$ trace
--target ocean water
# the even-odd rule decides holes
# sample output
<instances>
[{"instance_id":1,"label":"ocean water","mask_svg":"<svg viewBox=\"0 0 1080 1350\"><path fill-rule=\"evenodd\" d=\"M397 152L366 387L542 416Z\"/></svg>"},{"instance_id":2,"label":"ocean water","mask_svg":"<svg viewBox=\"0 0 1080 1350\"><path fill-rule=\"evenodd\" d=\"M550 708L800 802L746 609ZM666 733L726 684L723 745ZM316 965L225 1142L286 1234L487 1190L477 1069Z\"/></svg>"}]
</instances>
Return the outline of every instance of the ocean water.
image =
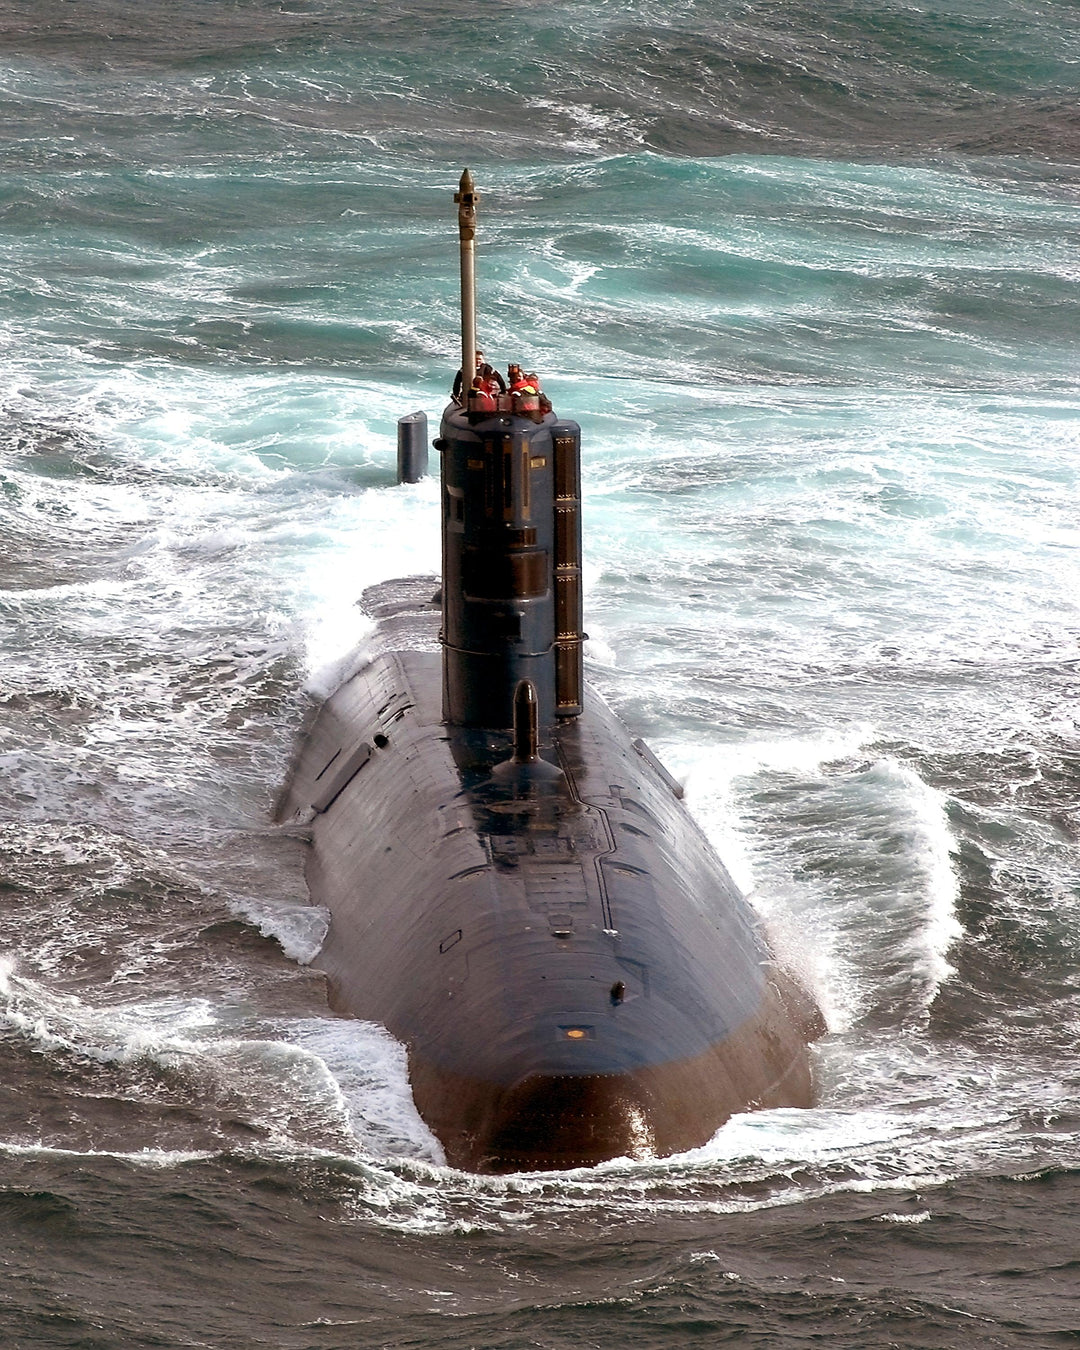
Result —
<instances>
[{"instance_id":1,"label":"ocean water","mask_svg":"<svg viewBox=\"0 0 1080 1350\"><path fill-rule=\"evenodd\" d=\"M0 1326L5 1347L492 1350L847 1347L1050 1347L1080 1342L1080 727L1080 21L1066 0L799 3L647 0L345 4L343 0L0 0L0 625ZM418 408L436 420L457 363L454 184L467 163L481 187L480 332L488 357L540 370L557 409L584 427L589 677L686 784L688 802L825 1006L830 1033L815 1051L817 1106L736 1118L693 1154L564 1174L481 1179L450 1170L411 1105L402 1050L381 1028L331 1017L313 959L326 926L302 885L303 842L268 822L304 710L335 684L366 628L354 602L368 583L439 567L437 485L395 486L395 420Z\"/></svg>"}]
</instances>

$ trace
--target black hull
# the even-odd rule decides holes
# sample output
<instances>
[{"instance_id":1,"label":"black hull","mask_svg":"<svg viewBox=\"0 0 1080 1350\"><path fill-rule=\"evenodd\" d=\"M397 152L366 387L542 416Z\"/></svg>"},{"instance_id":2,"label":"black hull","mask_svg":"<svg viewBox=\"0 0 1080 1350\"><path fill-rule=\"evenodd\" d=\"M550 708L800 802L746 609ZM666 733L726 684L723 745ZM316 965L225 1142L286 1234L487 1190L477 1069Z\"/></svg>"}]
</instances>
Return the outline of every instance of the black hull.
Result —
<instances>
[{"instance_id":1,"label":"black hull","mask_svg":"<svg viewBox=\"0 0 1080 1350\"><path fill-rule=\"evenodd\" d=\"M331 911L330 929L318 962L327 974L332 1007L346 1015L381 1022L407 1047L416 1106L455 1166L486 1172L579 1166L618 1156L666 1155L702 1144L731 1114L756 1107L805 1106L812 1100L807 1042L822 1030L816 1005L776 964L759 923L657 763L589 689L582 716L560 722L543 758L561 771L524 780L491 769L510 752L506 733L447 727L442 720L442 673L430 580L376 588L368 604L381 618L378 654L325 703L312 724L282 799L280 820L310 819L313 843L307 875L312 900Z\"/></svg>"}]
</instances>

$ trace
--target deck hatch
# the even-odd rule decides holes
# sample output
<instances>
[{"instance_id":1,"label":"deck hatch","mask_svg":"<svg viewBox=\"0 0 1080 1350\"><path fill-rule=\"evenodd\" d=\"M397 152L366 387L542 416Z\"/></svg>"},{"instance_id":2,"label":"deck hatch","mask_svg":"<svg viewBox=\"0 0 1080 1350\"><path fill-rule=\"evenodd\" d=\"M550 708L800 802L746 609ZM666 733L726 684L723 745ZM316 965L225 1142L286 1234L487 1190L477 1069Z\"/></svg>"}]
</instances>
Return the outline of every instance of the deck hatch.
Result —
<instances>
[{"instance_id":1,"label":"deck hatch","mask_svg":"<svg viewBox=\"0 0 1080 1350\"><path fill-rule=\"evenodd\" d=\"M371 758L372 746L366 741L360 743L345 757L340 766L328 779L325 785L312 801L310 806L318 813L324 813Z\"/></svg>"}]
</instances>

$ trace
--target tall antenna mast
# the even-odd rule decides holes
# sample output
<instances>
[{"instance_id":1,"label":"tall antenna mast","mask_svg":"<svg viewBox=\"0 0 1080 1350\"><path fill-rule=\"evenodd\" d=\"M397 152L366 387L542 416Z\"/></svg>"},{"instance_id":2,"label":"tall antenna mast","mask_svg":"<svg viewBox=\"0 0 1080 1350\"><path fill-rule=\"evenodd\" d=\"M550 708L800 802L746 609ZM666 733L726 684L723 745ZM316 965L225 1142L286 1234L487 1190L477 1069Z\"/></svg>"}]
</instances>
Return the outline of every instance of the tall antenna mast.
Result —
<instances>
[{"instance_id":1,"label":"tall antenna mast","mask_svg":"<svg viewBox=\"0 0 1080 1350\"><path fill-rule=\"evenodd\" d=\"M465 169L460 179L459 190L453 197L459 208L458 213L460 251L462 374L461 399L466 404L475 375L476 327L475 241L476 221L476 204L480 196L475 191L470 171Z\"/></svg>"}]
</instances>

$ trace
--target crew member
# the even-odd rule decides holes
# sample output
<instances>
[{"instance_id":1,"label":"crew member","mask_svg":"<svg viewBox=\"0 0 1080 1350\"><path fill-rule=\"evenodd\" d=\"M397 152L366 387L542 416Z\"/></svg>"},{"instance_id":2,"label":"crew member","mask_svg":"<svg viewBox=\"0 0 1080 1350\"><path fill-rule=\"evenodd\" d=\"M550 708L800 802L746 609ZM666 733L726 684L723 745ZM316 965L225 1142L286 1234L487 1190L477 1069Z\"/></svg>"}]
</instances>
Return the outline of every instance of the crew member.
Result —
<instances>
[{"instance_id":1,"label":"crew member","mask_svg":"<svg viewBox=\"0 0 1080 1350\"><path fill-rule=\"evenodd\" d=\"M475 357L476 376L483 380L483 387L492 394L506 392L506 385L500 373L484 360L484 353L480 350L476 350ZM455 400L460 402L463 382L463 371L459 369L455 378L452 395Z\"/></svg>"},{"instance_id":2,"label":"crew member","mask_svg":"<svg viewBox=\"0 0 1080 1350\"><path fill-rule=\"evenodd\" d=\"M495 412L498 406L497 399L493 391L494 382L487 380L481 375L477 375L473 381L468 402L468 408L470 412Z\"/></svg>"},{"instance_id":3,"label":"crew member","mask_svg":"<svg viewBox=\"0 0 1080 1350\"><path fill-rule=\"evenodd\" d=\"M519 365L511 365L509 368L510 390L511 395L539 395L539 382L535 374L524 374Z\"/></svg>"}]
</instances>

